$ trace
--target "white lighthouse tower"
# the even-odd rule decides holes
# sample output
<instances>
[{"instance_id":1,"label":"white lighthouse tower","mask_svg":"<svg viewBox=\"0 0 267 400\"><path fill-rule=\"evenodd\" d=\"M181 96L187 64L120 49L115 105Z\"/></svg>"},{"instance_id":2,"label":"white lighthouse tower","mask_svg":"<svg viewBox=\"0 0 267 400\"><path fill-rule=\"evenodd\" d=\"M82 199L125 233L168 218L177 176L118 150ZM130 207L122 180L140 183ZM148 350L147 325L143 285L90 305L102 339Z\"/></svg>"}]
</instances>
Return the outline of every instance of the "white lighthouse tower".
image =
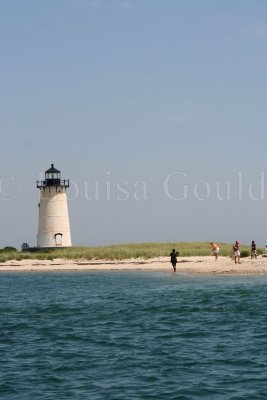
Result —
<instances>
[{"instance_id":1,"label":"white lighthouse tower","mask_svg":"<svg viewBox=\"0 0 267 400\"><path fill-rule=\"evenodd\" d=\"M71 240L69 220L67 201L66 190L69 186L69 180L61 180L61 172L55 168L53 163L51 166L45 173L45 179L37 182L37 186L40 190L39 219L37 241L37 248L54 247L71 247Z\"/></svg>"}]
</instances>

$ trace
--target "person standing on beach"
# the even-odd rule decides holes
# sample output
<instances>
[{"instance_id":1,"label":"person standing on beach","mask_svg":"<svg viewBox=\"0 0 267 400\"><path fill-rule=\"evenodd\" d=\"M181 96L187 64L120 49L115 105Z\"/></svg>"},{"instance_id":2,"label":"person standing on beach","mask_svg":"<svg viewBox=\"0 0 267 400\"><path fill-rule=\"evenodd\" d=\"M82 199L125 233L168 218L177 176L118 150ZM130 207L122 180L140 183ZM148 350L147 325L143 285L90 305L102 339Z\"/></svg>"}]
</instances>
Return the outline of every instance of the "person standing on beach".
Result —
<instances>
[{"instance_id":1,"label":"person standing on beach","mask_svg":"<svg viewBox=\"0 0 267 400\"><path fill-rule=\"evenodd\" d=\"M240 263L238 264L242 263L240 261L240 254L239 241L236 241L234 245L233 244L233 248L234 256L235 264Z\"/></svg>"},{"instance_id":2,"label":"person standing on beach","mask_svg":"<svg viewBox=\"0 0 267 400\"><path fill-rule=\"evenodd\" d=\"M215 257L215 261L216 260L218 259L218 255L220 250L217 244L213 242L210 243L210 244L212 248L212 253Z\"/></svg>"},{"instance_id":3,"label":"person standing on beach","mask_svg":"<svg viewBox=\"0 0 267 400\"><path fill-rule=\"evenodd\" d=\"M257 257L256 244L253 240L252 242L251 247L251 259L255 258L256 259Z\"/></svg>"},{"instance_id":4,"label":"person standing on beach","mask_svg":"<svg viewBox=\"0 0 267 400\"><path fill-rule=\"evenodd\" d=\"M172 253L170 253L171 260L170 261L173 267L174 272L176 272L177 256L179 256L179 252L176 252L175 248L174 250L173 248Z\"/></svg>"}]
</instances>

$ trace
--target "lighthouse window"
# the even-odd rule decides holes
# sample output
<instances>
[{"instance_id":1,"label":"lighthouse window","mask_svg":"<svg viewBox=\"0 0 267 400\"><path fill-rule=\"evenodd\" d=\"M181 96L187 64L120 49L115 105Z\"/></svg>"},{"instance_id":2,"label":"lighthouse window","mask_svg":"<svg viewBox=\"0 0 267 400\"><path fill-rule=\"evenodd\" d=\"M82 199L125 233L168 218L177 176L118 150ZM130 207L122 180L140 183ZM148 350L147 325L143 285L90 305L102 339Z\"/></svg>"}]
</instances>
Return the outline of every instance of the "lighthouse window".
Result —
<instances>
[{"instance_id":1,"label":"lighthouse window","mask_svg":"<svg viewBox=\"0 0 267 400\"><path fill-rule=\"evenodd\" d=\"M60 179L60 173L46 173L45 178L46 179L50 180L49 179L53 180L56 179Z\"/></svg>"}]
</instances>

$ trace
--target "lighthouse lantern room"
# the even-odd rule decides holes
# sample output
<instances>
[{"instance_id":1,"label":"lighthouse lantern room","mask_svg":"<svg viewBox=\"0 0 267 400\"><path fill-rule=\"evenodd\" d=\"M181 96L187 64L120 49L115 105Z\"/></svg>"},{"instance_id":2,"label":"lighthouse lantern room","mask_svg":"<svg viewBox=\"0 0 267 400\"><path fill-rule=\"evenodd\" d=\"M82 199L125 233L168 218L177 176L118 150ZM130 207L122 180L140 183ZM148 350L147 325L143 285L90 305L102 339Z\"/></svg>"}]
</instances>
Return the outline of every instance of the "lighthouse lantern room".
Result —
<instances>
[{"instance_id":1,"label":"lighthouse lantern room","mask_svg":"<svg viewBox=\"0 0 267 400\"><path fill-rule=\"evenodd\" d=\"M37 241L37 248L54 247L71 247L71 238L69 220L67 201L66 190L69 186L69 180L61 180L61 172L55 168L53 163L50 168L45 172L45 179L37 182L37 186L40 190L39 217Z\"/></svg>"}]
</instances>

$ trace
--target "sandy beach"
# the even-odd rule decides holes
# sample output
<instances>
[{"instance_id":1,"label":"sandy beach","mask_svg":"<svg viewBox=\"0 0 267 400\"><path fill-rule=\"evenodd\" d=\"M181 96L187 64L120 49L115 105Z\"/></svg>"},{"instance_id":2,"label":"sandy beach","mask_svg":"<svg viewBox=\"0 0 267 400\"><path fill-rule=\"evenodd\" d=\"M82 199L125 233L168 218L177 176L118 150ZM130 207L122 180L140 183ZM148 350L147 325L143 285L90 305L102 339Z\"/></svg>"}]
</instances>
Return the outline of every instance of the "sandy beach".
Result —
<instances>
[{"instance_id":1,"label":"sandy beach","mask_svg":"<svg viewBox=\"0 0 267 400\"><path fill-rule=\"evenodd\" d=\"M159 271L169 273L173 273L172 267L169 261L169 257L162 257L148 260L138 259L134 259L118 261L98 260L72 260L56 259L52 261L44 260L34 260L10 261L0 264L0 272L27 272L34 271L39 272L50 271L99 271L103 270L109 271L114 270L118 271L127 270L154 271ZM179 258L177 265L177 273L182 273L191 275L202 274L216 275L221 274L238 274L242 275L261 274L267 274L267 258L260 256L255 260L248 258L243 258L240 264L235 264L233 260L229 257L220 257L216 262L212 256L204 257L189 257Z\"/></svg>"}]
</instances>

